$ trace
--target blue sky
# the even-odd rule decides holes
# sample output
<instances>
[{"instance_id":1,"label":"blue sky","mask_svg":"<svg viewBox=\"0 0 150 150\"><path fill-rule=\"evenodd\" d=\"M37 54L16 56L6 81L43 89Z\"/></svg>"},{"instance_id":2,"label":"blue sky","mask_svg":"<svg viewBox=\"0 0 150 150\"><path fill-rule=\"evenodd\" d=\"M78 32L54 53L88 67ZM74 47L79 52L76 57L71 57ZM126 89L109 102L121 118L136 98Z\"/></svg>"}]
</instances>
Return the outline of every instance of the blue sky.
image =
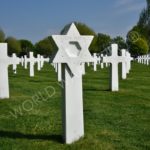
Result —
<instances>
[{"instance_id":1,"label":"blue sky","mask_svg":"<svg viewBox=\"0 0 150 150\"><path fill-rule=\"evenodd\" d=\"M7 36L13 36L19 39L26 39L30 40L34 43L40 40L49 35L54 34L59 34L60 30L67 24L74 21L78 21L86 24L90 27L93 28L96 33L104 33L109 34L113 37L120 35L125 37L127 32L137 23L141 11L146 5L146 0L0 0L0 27L3 29Z\"/></svg>"}]
</instances>

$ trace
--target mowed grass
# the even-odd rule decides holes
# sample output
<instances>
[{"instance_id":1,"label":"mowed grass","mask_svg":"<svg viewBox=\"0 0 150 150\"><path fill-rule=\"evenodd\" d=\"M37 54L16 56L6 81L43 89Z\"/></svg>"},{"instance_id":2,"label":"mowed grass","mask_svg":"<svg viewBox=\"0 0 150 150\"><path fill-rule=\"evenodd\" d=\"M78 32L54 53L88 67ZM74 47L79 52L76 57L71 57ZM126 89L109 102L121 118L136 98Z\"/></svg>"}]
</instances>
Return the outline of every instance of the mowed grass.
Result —
<instances>
[{"instance_id":1,"label":"mowed grass","mask_svg":"<svg viewBox=\"0 0 150 150\"><path fill-rule=\"evenodd\" d=\"M92 66L86 68L86 74L83 78L84 109L85 132L85 136L78 141L70 145L63 144L62 138L61 103L62 103L61 96L61 84L57 82L57 76L52 66L47 63L39 73L36 69L34 78L29 78L29 71L19 66L17 75L13 75L11 67L9 69L10 93L10 99L0 100L0 150L149 150L150 148L150 66L134 63L132 65L132 69L129 74L127 80L120 80L120 92L109 92L109 68L100 69L98 65L98 71L94 73Z\"/></svg>"}]
</instances>

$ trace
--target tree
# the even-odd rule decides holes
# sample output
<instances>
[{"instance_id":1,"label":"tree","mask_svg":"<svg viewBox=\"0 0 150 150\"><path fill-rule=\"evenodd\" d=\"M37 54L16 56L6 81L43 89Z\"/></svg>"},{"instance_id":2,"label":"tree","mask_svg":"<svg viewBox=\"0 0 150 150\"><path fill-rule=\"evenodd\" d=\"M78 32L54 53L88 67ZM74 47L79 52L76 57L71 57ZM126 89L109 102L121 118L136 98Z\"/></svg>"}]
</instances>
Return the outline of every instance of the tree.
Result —
<instances>
[{"instance_id":1,"label":"tree","mask_svg":"<svg viewBox=\"0 0 150 150\"><path fill-rule=\"evenodd\" d=\"M147 7L143 9L140 15L139 20L137 25L140 29L141 27L141 32L138 32L145 37L148 42L149 46L149 51L150 49L150 0L147 0Z\"/></svg>"},{"instance_id":2,"label":"tree","mask_svg":"<svg viewBox=\"0 0 150 150\"><path fill-rule=\"evenodd\" d=\"M148 25L150 29L150 0L147 0L147 5L148 17Z\"/></svg>"},{"instance_id":3,"label":"tree","mask_svg":"<svg viewBox=\"0 0 150 150\"><path fill-rule=\"evenodd\" d=\"M126 41L120 36L115 37L112 41L114 43L118 44L118 46L119 50L123 49L127 49Z\"/></svg>"},{"instance_id":4,"label":"tree","mask_svg":"<svg viewBox=\"0 0 150 150\"><path fill-rule=\"evenodd\" d=\"M0 42L4 42L5 40L5 34L1 28L0 30Z\"/></svg>"},{"instance_id":5,"label":"tree","mask_svg":"<svg viewBox=\"0 0 150 150\"><path fill-rule=\"evenodd\" d=\"M74 22L78 30L81 35L94 35L95 37L96 34L93 29L92 29L85 24L83 23L78 22ZM65 26L61 31L61 32L59 33L64 34L66 33L66 29L67 31L69 26L70 28L71 23L70 23L66 25Z\"/></svg>"},{"instance_id":6,"label":"tree","mask_svg":"<svg viewBox=\"0 0 150 150\"><path fill-rule=\"evenodd\" d=\"M8 55L12 55L12 53L20 54L19 53L21 52L21 48L20 43L16 38L12 37L9 37L4 41L8 43Z\"/></svg>"},{"instance_id":7,"label":"tree","mask_svg":"<svg viewBox=\"0 0 150 150\"><path fill-rule=\"evenodd\" d=\"M148 23L147 23L150 29L150 0L147 0L147 11L148 15L147 19Z\"/></svg>"},{"instance_id":8,"label":"tree","mask_svg":"<svg viewBox=\"0 0 150 150\"><path fill-rule=\"evenodd\" d=\"M53 51L57 49L57 48L51 36L48 37L42 40L35 44L35 52L36 54L40 54L46 56L50 56L53 52Z\"/></svg>"},{"instance_id":9,"label":"tree","mask_svg":"<svg viewBox=\"0 0 150 150\"><path fill-rule=\"evenodd\" d=\"M140 15L138 23L139 26L143 26L143 27L148 25L150 22L150 0L147 0L147 7L143 9Z\"/></svg>"},{"instance_id":10,"label":"tree","mask_svg":"<svg viewBox=\"0 0 150 150\"><path fill-rule=\"evenodd\" d=\"M34 51L34 46L31 41L23 39L22 39L20 40L19 40L21 47L21 49L20 56L27 55L30 51Z\"/></svg>"},{"instance_id":11,"label":"tree","mask_svg":"<svg viewBox=\"0 0 150 150\"><path fill-rule=\"evenodd\" d=\"M147 9L143 9L140 15L140 16L138 24L140 26L145 26L147 23L147 18L148 16Z\"/></svg>"},{"instance_id":12,"label":"tree","mask_svg":"<svg viewBox=\"0 0 150 150\"><path fill-rule=\"evenodd\" d=\"M97 38L97 42L98 52L101 52L102 51L109 46L110 46L111 42L112 41L110 36L102 33L98 33Z\"/></svg>"},{"instance_id":13,"label":"tree","mask_svg":"<svg viewBox=\"0 0 150 150\"><path fill-rule=\"evenodd\" d=\"M94 38L89 48L90 52L95 53L93 52L97 52L98 49L97 44L97 36L93 29L92 29L85 24L84 23L76 22L75 23L75 24L78 30L81 35L93 35L94 37ZM69 26L70 28L71 23L70 23L66 25L65 26L61 31L60 33L62 34L66 34L66 32L68 29Z\"/></svg>"},{"instance_id":14,"label":"tree","mask_svg":"<svg viewBox=\"0 0 150 150\"><path fill-rule=\"evenodd\" d=\"M148 49L149 49L147 41L143 38L139 38L138 40L134 42L135 41L128 41L129 49L130 53L135 56L143 55L148 53Z\"/></svg>"}]
</instances>

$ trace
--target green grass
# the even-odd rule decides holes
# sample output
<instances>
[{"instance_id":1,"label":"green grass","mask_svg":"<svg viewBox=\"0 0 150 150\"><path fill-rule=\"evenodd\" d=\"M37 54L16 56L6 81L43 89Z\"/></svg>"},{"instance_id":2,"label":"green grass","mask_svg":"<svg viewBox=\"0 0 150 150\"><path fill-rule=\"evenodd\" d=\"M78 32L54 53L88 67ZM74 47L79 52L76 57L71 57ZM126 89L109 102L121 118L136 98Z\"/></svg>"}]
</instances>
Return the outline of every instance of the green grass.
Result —
<instances>
[{"instance_id":1,"label":"green grass","mask_svg":"<svg viewBox=\"0 0 150 150\"><path fill-rule=\"evenodd\" d=\"M40 73L36 70L34 78L30 78L28 71L19 66L18 74L13 76L11 68L9 68L10 90L11 99L0 100L0 150L119 150L146 150L150 149L150 66L145 66L141 64L133 63L131 72L128 76L127 80L120 80L120 92L109 92L109 69L107 68L101 70L99 67L97 72L92 71L92 66L86 69L86 74L83 78L84 104L85 135L85 137L70 145L64 145L61 136L62 132L61 111L61 85L57 82L57 78L56 74L51 66L46 64ZM56 93L52 96L48 98L45 89L49 86L54 87ZM54 92L52 88L49 92L49 96Z\"/></svg>"}]
</instances>

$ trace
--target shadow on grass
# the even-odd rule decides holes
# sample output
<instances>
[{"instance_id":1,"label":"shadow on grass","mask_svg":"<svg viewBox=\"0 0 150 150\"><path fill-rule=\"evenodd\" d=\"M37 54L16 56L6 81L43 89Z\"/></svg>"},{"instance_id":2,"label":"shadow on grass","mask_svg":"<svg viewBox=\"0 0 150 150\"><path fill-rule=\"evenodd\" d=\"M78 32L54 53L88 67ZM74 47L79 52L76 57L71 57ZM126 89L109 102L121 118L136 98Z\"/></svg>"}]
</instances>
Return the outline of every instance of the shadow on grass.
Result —
<instances>
[{"instance_id":1,"label":"shadow on grass","mask_svg":"<svg viewBox=\"0 0 150 150\"><path fill-rule=\"evenodd\" d=\"M18 132L4 131L0 131L0 138L7 138L18 139L22 139L37 140L49 140L60 143L63 143L62 136L60 135L53 135L55 134L49 135L38 135L40 134L36 135L30 134L25 134Z\"/></svg>"},{"instance_id":2,"label":"shadow on grass","mask_svg":"<svg viewBox=\"0 0 150 150\"><path fill-rule=\"evenodd\" d=\"M85 88L82 90L86 92L87 91L102 91L111 92L111 90L109 89L104 89L92 88Z\"/></svg>"}]
</instances>

